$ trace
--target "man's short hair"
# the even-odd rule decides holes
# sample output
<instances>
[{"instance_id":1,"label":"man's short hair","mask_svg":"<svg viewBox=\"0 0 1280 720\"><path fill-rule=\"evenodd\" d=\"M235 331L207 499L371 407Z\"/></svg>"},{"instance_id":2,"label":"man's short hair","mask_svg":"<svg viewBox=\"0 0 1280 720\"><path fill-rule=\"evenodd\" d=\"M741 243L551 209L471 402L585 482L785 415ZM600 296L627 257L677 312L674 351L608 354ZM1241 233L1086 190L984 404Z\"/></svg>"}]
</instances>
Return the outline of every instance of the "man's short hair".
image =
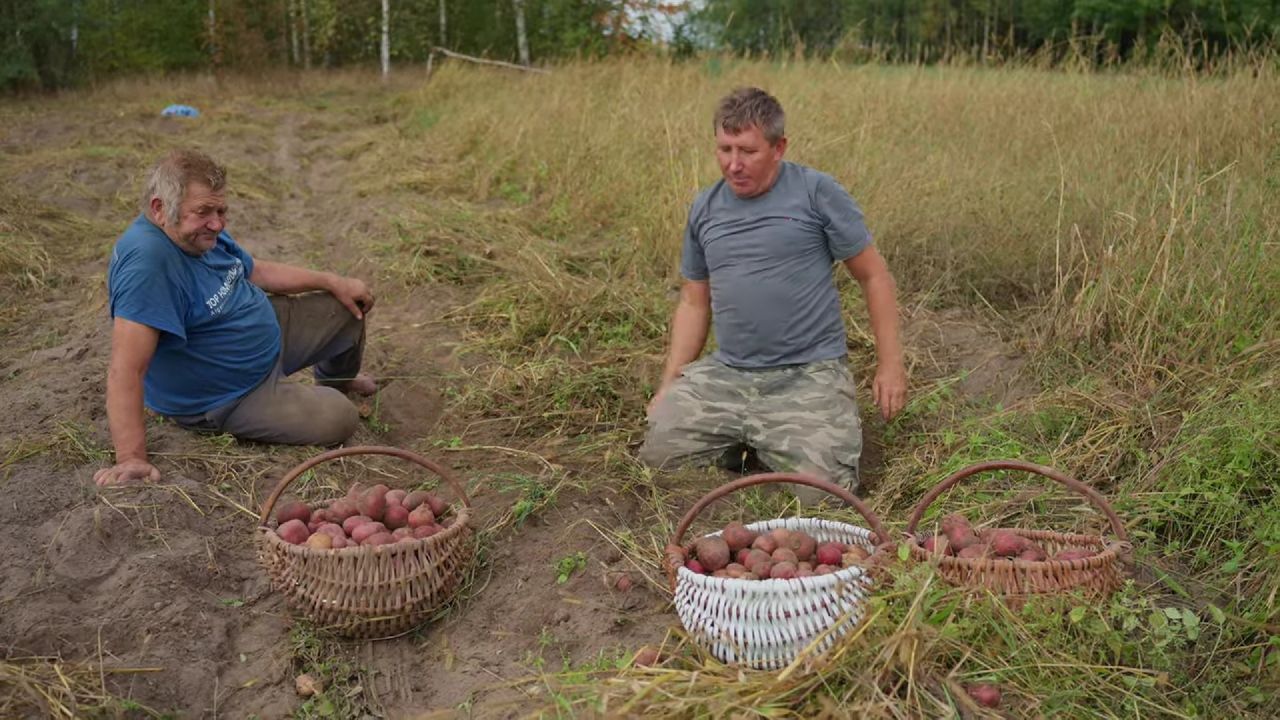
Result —
<instances>
[{"instance_id":1,"label":"man's short hair","mask_svg":"<svg viewBox=\"0 0 1280 720\"><path fill-rule=\"evenodd\" d=\"M175 149L166 155L150 172L142 199L142 212L149 216L152 198L161 198L168 221L177 224L180 214L180 206L190 182L201 182L214 191L224 190L226 182L226 170L207 155L194 149Z\"/></svg>"},{"instance_id":2,"label":"man's short hair","mask_svg":"<svg viewBox=\"0 0 1280 720\"><path fill-rule=\"evenodd\" d=\"M754 87L742 87L735 90L721 100L714 116L713 127L715 131L722 129L731 134L738 134L754 126L759 128L767 141L771 144L775 144L785 136L785 114L778 100L762 89Z\"/></svg>"}]
</instances>

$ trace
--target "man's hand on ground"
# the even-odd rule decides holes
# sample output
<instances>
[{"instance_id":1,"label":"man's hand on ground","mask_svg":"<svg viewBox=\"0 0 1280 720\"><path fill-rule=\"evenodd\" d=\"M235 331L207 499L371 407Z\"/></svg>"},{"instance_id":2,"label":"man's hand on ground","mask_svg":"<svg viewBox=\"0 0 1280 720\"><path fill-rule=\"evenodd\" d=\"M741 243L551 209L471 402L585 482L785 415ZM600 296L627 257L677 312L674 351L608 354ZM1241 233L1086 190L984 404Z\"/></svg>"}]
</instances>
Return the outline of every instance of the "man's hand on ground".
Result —
<instances>
[{"instance_id":1,"label":"man's hand on ground","mask_svg":"<svg viewBox=\"0 0 1280 720\"><path fill-rule=\"evenodd\" d=\"M662 382L647 406L646 411L646 417L651 416L658 405L660 401L669 389L672 383L671 379Z\"/></svg>"},{"instance_id":2,"label":"man's hand on ground","mask_svg":"<svg viewBox=\"0 0 1280 720\"><path fill-rule=\"evenodd\" d=\"M94 482L100 487L130 484L138 482L157 482L162 478L159 470L149 463L142 460L126 460L111 467L98 470L94 476Z\"/></svg>"},{"instance_id":3,"label":"man's hand on ground","mask_svg":"<svg viewBox=\"0 0 1280 720\"><path fill-rule=\"evenodd\" d=\"M363 319L365 313L371 310L374 304L374 297L372 293L363 281L354 278L338 277L332 282L331 294L345 306L357 319Z\"/></svg>"},{"instance_id":4,"label":"man's hand on ground","mask_svg":"<svg viewBox=\"0 0 1280 720\"><path fill-rule=\"evenodd\" d=\"M881 414L885 421L889 421L899 413L906 404L907 390L907 384L905 368L901 363L895 363L878 367L873 383L872 389L874 402L880 408Z\"/></svg>"}]
</instances>

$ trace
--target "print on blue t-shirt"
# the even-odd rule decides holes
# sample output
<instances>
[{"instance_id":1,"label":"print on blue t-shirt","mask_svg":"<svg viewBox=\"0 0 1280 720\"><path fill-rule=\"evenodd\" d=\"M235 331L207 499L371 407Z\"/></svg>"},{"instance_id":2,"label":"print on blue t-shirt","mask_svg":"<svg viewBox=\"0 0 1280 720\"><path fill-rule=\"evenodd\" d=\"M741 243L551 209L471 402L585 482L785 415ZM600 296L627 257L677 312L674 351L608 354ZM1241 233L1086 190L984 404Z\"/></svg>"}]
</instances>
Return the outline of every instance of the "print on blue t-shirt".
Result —
<instances>
[{"instance_id":1,"label":"print on blue t-shirt","mask_svg":"<svg viewBox=\"0 0 1280 720\"><path fill-rule=\"evenodd\" d=\"M236 400L255 387L272 370L282 346L279 324L266 293L248 281L253 269L253 258L236 244L224 230L212 249L199 257L186 254L146 217L140 215L116 242L107 273L111 315L160 330L158 345L144 380L144 402L150 409L165 415L187 416L201 414Z\"/></svg>"}]
</instances>

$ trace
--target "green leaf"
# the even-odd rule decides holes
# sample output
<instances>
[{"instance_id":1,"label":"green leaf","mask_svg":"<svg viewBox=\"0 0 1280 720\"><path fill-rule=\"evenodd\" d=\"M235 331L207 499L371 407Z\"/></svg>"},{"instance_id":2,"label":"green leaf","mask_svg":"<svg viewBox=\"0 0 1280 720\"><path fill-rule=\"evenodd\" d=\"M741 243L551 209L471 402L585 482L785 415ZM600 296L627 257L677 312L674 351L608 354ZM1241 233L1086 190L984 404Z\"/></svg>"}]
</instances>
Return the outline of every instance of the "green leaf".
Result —
<instances>
[{"instance_id":1,"label":"green leaf","mask_svg":"<svg viewBox=\"0 0 1280 720\"><path fill-rule=\"evenodd\" d=\"M220 600L224 606L229 607L236 608L244 606L244 600L239 598L224 598Z\"/></svg>"},{"instance_id":2,"label":"green leaf","mask_svg":"<svg viewBox=\"0 0 1280 720\"><path fill-rule=\"evenodd\" d=\"M1215 623L1220 624L1224 623L1226 619L1225 613L1215 605L1211 604L1206 607L1208 611Z\"/></svg>"},{"instance_id":3,"label":"green leaf","mask_svg":"<svg viewBox=\"0 0 1280 720\"><path fill-rule=\"evenodd\" d=\"M1173 608L1164 608L1163 613L1171 620L1180 620L1182 615L1182 611L1177 608Z\"/></svg>"},{"instance_id":4,"label":"green leaf","mask_svg":"<svg viewBox=\"0 0 1280 720\"><path fill-rule=\"evenodd\" d=\"M900 561L906 562L910 556L910 549L906 543L898 544L897 551L897 555Z\"/></svg>"},{"instance_id":5,"label":"green leaf","mask_svg":"<svg viewBox=\"0 0 1280 720\"><path fill-rule=\"evenodd\" d=\"M1077 606L1072 608L1069 614L1069 619L1073 624L1077 624L1083 620L1086 614L1086 608L1082 606Z\"/></svg>"},{"instance_id":6,"label":"green leaf","mask_svg":"<svg viewBox=\"0 0 1280 720\"><path fill-rule=\"evenodd\" d=\"M1184 625L1188 627L1198 627L1200 624L1200 617L1188 609L1183 609L1181 613L1181 618Z\"/></svg>"}]
</instances>

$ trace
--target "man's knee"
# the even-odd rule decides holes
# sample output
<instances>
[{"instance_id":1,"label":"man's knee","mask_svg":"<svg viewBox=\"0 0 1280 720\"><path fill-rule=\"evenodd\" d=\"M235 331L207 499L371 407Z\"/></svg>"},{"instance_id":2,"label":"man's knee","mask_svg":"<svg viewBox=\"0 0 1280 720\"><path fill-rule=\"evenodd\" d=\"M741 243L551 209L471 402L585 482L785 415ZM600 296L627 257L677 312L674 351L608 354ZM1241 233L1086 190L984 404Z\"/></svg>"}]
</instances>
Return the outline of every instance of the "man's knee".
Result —
<instances>
[{"instance_id":1,"label":"man's knee","mask_svg":"<svg viewBox=\"0 0 1280 720\"><path fill-rule=\"evenodd\" d=\"M344 442L354 434L359 424L359 411L342 393L330 388L316 387L317 391L328 391L321 411L308 422L313 439L303 444L334 445Z\"/></svg>"}]
</instances>

